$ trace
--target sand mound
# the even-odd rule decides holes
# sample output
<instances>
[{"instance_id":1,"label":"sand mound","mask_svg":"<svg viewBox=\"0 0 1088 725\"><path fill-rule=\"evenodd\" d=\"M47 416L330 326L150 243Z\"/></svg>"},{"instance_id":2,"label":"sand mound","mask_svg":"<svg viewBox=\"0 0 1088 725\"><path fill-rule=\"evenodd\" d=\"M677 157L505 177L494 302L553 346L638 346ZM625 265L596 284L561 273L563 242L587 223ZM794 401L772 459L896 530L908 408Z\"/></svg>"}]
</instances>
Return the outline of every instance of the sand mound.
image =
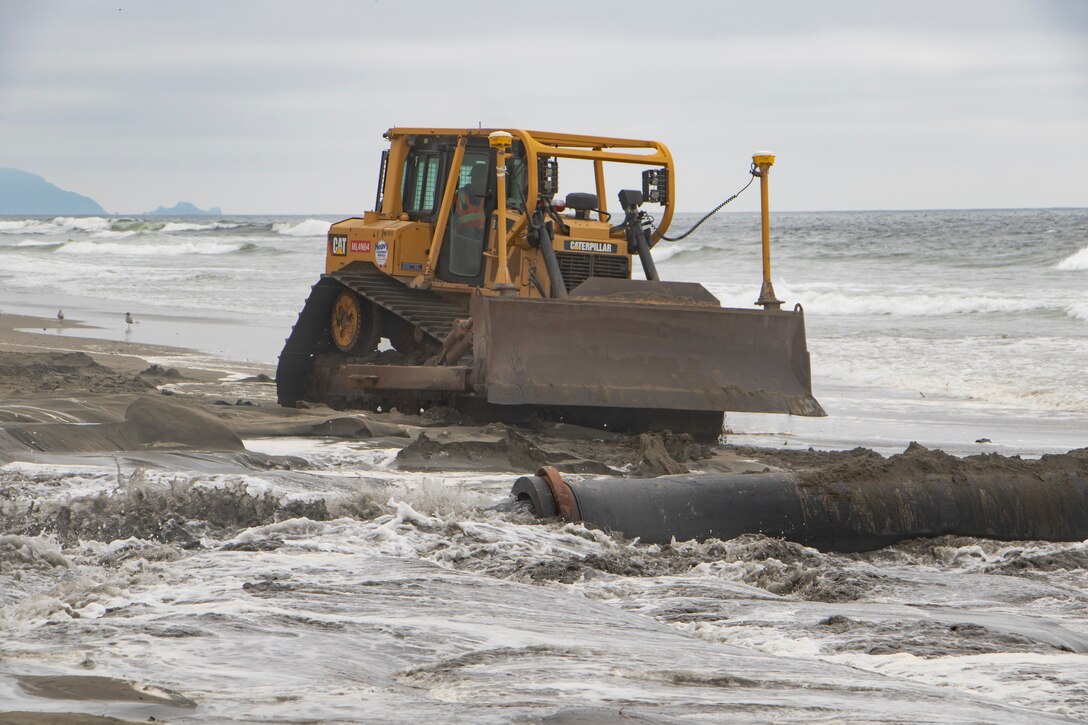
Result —
<instances>
[{"instance_id":1,"label":"sand mound","mask_svg":"<svg viewBox=\"0 0 1088 725\"><path fill-rule=\"evenodd\" d=\"M1058 455L1045 455L1037 460L1024 460L1017 456L1008 457L995 453L958 458L939 450L931 450L912 442L904 452L886 459L869 451L851 451L844 454L824 454L831 462L819 467L798 472L803 484L814 486L837 484L871 484L877 481L907 484L920 481L947 480L953 484L961 484L970 480L989 480L1020 481L1024 486L1035 485L1046 486L1088 473L1088 449L1079 449Z\"/></svg>"},{"instance_id":2,"label":"sand mound","mask_svg":"<svg viewBox=\"0 0 1088 725\"><path fill-rule=\"evenodd\" d=\"M546 433L532 433L496 422L480 428L445 429L437 433L421 433L412 443L401 450L397 457L398 466L404 470L463 470L533 472L545 464L567 473L622 475L624 470L633 468L634 475L649 477L689 471L683 463L706 459L713 455L712 448L695 443L687 434L658 433L630 436L569 426L558 426Z\"/></svg>"},{"instance_id":3,"label":"sand mound","mask_svg":"<svg viewBox=\"0 0 1088 725\"><path fill-rule=\"evenodd\" d=\"M46 453L76 453L114 451L178 450L245 451L242 441L231 428L214 416L199 409L163 397L147 395L138 398L127 407L124 420L119 423L85 424L60 423L6 424L0 428L0 458L9 457L14 459L27 450Z\"/></svg>"},{"instance_id":4,"label":"sand mound","mask_svg":"<svg viewBox=\"0 0 1088 725\"><path fill-rule=\"evenodd\" d=\"M71 391L86 393L143 392L153 388L149 382L120 373L99 364L87 354L80 352L68 353L54 352L29 353L0 351L0 395L10 396Z\"/></svg>"},{"instance_id":5,"label":"sand mound","mask_svg":"<svg viewBox=\"0 0 1088 725\"><path fill-rule=\"evenodd\" d=\"M137 443L137 449L158 448L162 447L207 450L221 450L238 451L246 450L241 440L233 430L215 416L195 408L184 405L162 397L142 396L129 405L122 427L128 437Z\"/></svg>"},{"instance_id":6,"label":"sand mound","mask_svg":"<svg viewBox=\"0 0 1088 725\"><path fill-rule=\"evenodd\" d=\"M164 688L137 685L121 680L98 676L46 676L20 675L15 678L25 693L40 697L84 701L111 701L138 702L169 705L174 707L191 708L195 707L196 703L180 694Z\"/></svg>"},{"instance_id":7,"label":"sand mound","mask_svg":"<svg viewBox=\"0 0 1088 725\"><path fill-rule=\"evenodd\" d=\"M688 473L689 469L673 458L659 434L644 434L639 435L639 464L633 472L638 477L652 477Z\"/></svg>"},{"instance_id":8,"label":"sand mound","mask_svg":"<svg viewBox=\"0 0 1088 725\"><path fill-rule=\"evenodd\" d=\"M136 721L122 720L108 716L101 716L82 713L48 712L9 711L11 712L0 712L0 725L135 725Z\"/></svg>"},{"instance_id":9,"label":"sand mound","mask_svg":"<svg viewBox=\"0 0 1088 725\"><path fill-rule=\"evenodd\" d=\"M404 426L376 420L363 413L352 415L337 414L327 415L296 409L269 409L259 408L254 410L216 410L217 418L225 422L239 435L245 437L327 437L353 439L380 438L407 438L408 434Z\"/></svg>"},{"instance_id":10,"label":"sand mound","mask_svg":"<svg viewBox=\"0 0 1088 725\"><path fill-rule=\"evenodd\" d=\"M462 431L444 430L433 439L424 431L410 444L398 452L397 466L404 470L427 471L436 470L507 471L534 471L545 465L551 465L564 472L614 474L619 472L600 460L584 457L570 447L552 439L546 442L534 440L512 427L501 424L491 424L480 430Z\"/></svg>"}]
</instances>

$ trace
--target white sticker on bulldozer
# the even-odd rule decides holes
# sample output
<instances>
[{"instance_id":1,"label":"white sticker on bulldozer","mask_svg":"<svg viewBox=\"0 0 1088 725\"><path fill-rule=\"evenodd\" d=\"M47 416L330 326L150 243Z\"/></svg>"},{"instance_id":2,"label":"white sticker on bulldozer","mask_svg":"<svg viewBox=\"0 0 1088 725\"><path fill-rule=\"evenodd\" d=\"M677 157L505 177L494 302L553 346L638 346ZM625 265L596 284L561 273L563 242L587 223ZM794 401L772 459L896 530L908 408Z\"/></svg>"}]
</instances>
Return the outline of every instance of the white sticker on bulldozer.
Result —
<instances>
[{"instance_id":1,"label":"white sticker on bulldozer","mask_svg":"<svg viewBox=\"0 0 1088 725\"><path fill-rule=\"evenodd\" d=\"M618 245L606 242L567 240L564 244L565 251L573 251L603 253L614 254L618 251Z\"/></svg>"},{"instance_id":2,"label":"white sticker on bulldozer","mask_svg":"<svg viewBox=\"0 0 1088 725\"><path fill-rule=\"evenodd\" d=\"M375 247L375 261L378 267L383 267L386 265L388 257L388 244L384 241L379 241Z\"/></svg>"}]
</instances>

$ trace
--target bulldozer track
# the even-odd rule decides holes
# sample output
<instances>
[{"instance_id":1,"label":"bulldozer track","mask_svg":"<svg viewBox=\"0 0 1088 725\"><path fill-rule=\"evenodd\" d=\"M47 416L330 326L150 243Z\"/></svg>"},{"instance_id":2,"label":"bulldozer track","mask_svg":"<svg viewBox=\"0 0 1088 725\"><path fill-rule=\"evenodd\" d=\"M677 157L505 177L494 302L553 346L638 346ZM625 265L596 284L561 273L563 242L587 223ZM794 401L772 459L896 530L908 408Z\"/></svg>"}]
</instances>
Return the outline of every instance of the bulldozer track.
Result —
<instances>
[{"instance_id":1,"label":"bulldozer track","mask_svg":"<svg viewBox=\"0 0 1088 725\"><path fill-rule=\"evenodd\" d=\"M338 293L345 287L416 328L439 345L450 332L454 321L468 316L468 310L446 300L430 290L416 290L385 274L368 262L355 262L334 273L323 275L313 288L285 344L277 370L277 389L279 402L283 405L292 406L303 400L323 400L314 385L315 357L334 353L329 333L329 316Z\"/></svg>"},{"instance_id":2,"label":"bulldozer track","mask_svg":"<svg viewBox=\"0 0 1088 725\"><path fill-rule=\"evenodd\" d=\"M428 336L441 343L450 332L454 321L469 316L466 309L448 301L430 290L412 289L366 262L355 262L327 276L331 277L361 296L423 331Z\"/></svg>"}]
</instances>

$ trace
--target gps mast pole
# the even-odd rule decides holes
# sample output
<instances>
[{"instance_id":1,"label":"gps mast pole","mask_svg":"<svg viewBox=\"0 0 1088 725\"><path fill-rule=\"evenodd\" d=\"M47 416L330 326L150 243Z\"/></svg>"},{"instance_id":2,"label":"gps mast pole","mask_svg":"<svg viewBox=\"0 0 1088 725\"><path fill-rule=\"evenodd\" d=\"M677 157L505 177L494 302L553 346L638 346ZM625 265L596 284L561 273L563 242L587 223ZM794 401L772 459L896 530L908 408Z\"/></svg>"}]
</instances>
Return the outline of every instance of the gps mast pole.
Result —
<instances>
[{"instance_id":1,"label":"gps mast pole","mask_svg":"<svg viewBox=\"0 0 1088 725\"><path fill-rule=\"evenodd\" d=\"M506 193L506 168L507 150L512 142L512 134L504 131L496 131L489 134L489 142L496 152L497 209L498 213L495 239L497 244L497 269L494 280L494 288L500 291L502 296L512 296L516 294L516 289L511 280L508 267Z\"/></svg>"},{"instance_id":2,"label":"gps mast pole","mask_svg":"<svg viewBox=\"0 0 1088 725\"><path fill-rule=\"evenodd\" d=\"M769 170L775 160L775 156L769 152L756 152L753 156L753 175L759 177L761 182L762 257L763 279L760 296L756 303L766 310L780 310L783 302L776 297L771 280L770 253L769 202L769 193L768 184Z\"/></svg>"}]
</instances>

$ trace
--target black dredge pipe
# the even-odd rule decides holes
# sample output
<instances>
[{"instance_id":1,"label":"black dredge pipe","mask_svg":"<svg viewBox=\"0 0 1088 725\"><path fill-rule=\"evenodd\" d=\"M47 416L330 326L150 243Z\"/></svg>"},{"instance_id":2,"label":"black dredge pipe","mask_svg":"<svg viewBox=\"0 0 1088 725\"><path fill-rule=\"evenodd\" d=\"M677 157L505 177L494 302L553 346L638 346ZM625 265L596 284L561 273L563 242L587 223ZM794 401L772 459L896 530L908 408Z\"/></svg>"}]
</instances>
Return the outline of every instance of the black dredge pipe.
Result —
<instances>
[{"instance_id":1,"label":"black dredge pipe","mask_svg":"<svg viewBox=\"0 0 1088 725\"><path fill-rule=\"evenodd\" d=\"M1005 471L931 473L903 479L824 480L787 473L732 475L710 474L675 475L649 479L604 478L566 482L551 468L542 469L537 476L519 477L512 490L514 497L528 502L538 517L560 516L651 543L716 538L726 540L745 534L757 533L789 540L824 551L855 552L878 549L906 539L952 535L1007 540L1077 541L1088 540L1088 462L1086 458L1081 465L1045 474Z\"/></svg>"}]
</instances>

